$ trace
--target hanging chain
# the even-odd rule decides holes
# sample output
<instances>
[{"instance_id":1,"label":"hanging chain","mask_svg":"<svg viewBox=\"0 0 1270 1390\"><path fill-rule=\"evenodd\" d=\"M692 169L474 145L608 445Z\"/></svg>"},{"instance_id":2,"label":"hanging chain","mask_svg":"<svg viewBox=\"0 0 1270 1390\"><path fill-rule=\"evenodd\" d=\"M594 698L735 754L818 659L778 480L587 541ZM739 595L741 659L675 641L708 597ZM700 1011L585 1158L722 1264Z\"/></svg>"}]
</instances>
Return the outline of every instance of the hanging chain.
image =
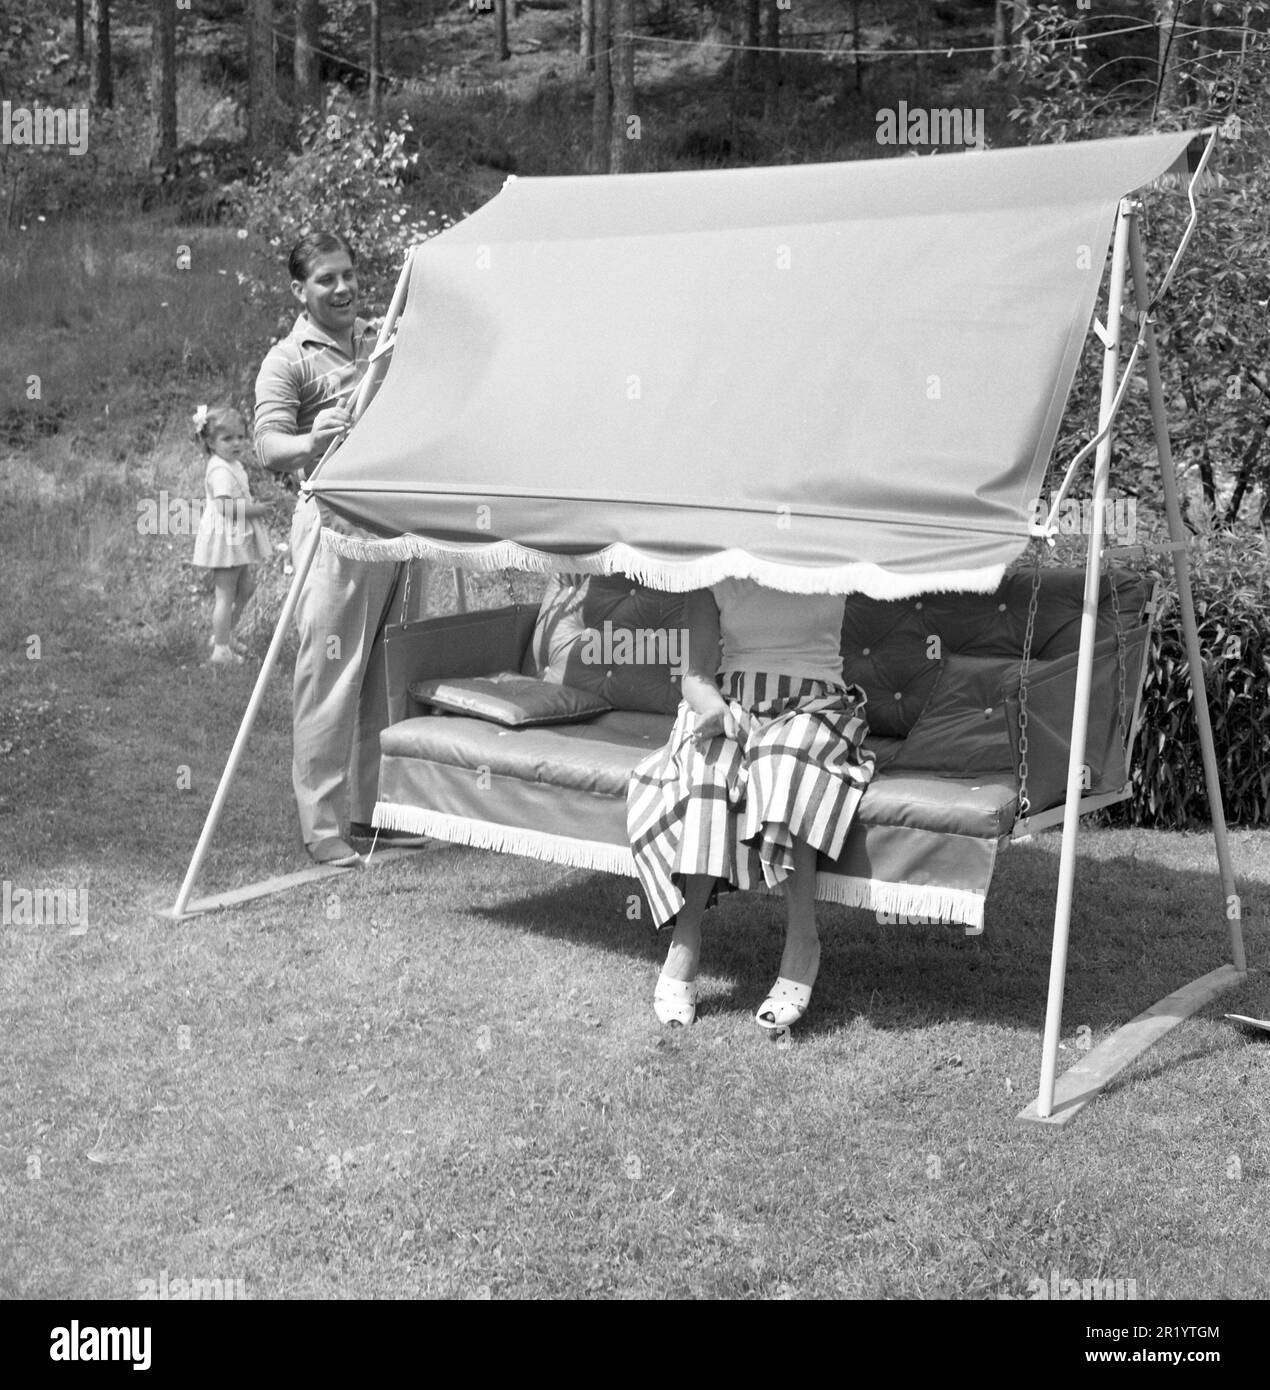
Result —
<instances>
[{"instance_id":1,"label":"hanging chain","mask_svg":"<svg viewBox=\"0 0 1270 1390\"><path fill-rule=\"evenodd\" d=\"M1025 630L1019 692L1019 798L1018 819L1026 822L1030 811L1030 798L1028 792L1028 712L1027 705L1029 668L1030 668L1041 580L1041 566L1039 557L1035 555Z\"/></svg>"}]
</instances>

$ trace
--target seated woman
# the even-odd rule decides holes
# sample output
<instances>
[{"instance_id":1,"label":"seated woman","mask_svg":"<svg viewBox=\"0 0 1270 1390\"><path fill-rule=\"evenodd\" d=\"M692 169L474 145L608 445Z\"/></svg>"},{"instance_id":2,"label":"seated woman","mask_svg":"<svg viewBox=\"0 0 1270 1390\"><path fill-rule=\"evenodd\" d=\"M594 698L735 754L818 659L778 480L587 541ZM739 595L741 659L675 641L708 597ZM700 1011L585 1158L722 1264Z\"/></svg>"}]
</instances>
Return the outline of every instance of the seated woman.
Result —
<instances>
[{"instance_id":1,"label":"seated woman","mask_svg":"<svg viewBox=\"0 0 1270 1390\"><path fill-rule=\"evenodd\" d=\"M694 1021L702 917L722 881L739 888L783 885L789 915L779 978L755 1016L761 1028L784 1029L804 1016L817 972L820 948L813 907L817 853L839 856L856 807L874 771L874 757L862 745L867 733L862 690L843 685L841 646L844 597L782 593L748 580L727 580L685 598L690 657L678 714L668 744L635 768L628 793L627 824L637 869L658 928L674 924L671 947L654 995L654 1008L662 1023L685 1025Z\"/></svg>"}]
</instances>

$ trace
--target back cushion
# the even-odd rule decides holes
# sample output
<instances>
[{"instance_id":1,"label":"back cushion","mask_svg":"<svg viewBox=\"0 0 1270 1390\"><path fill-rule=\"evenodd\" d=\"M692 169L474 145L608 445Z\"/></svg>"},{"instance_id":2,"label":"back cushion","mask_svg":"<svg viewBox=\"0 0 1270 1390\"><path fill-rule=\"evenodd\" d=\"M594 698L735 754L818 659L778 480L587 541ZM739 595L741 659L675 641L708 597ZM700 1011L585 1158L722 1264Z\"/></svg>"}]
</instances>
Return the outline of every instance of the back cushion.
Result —
<instances>
[{"instance_id":1,"label":"back cushion","mask_svg":"<svg viewBox=\"0 0 1270 1390\"><path fill-rule=\"evenodd\" d=\"M1061 803L1065 796L1077 670L1078 652L1032 664L1028 687L1029 799L1033 813ZM1088 784L1083 790L1087 794L1118 792L1126 782L1125 750L1120 731L1117 645L1114 635L1096 644L1091 685L1091 711L1085 753ZM1124 632L1125 698L1125 726L1132 722L1134 701L1146 655L1149 627L1145 625ZM1018 763L1020 702L1017 689L1011 692L1006 708L1013 762Z\"/></svg>"},{"instance_id":2,"label":"back cushion","mask_svg":"<svg viewBox=\"0 0 1270 1390\"><path fill-rule=\"evenodd\" d=\"M616 708L674 715L680 700L679 682L688 649L683 622L683 595L657 592L621 575L617 576L556 576L548 584L523 666L524 673L593 693Z\"/></svg>"},{"instance_id":3,"label":"back cushion","mask_svg":"<svg viewBox=\"0 0 1270 1390\"><path fill-rule=\"evenodd\" d=\"M897 769L920 770L971 778L1012 770L1014 766L1007 729L1006 696L1017 687L1021 662L1001 657L971 657L949 652L938 666L938 675L933 693L890 765Z\"/></svg>"},{"instance_id":4,"label":"back cushion","mask_svg":"<svg viewBox=\"0 0 1270 1390\"><path fill-rule=\"evenodd\" d=\"M866 692L869 730L882 737L907 738L933 692L945 654L1016 661L1022 654L1032 582L1030 568L1008 573L999 588L991 594L953 593L890 601L873 600L858 594L846 597L843 628L844 680ZM522 670L527 674L590 691L620 709L674 714L680 698L676 660L688 649L682 619L683 596L654 591L624 576L555 576L548 583ZM1080 569L1043 569L1032 651L1033 660L1051 660L1077 650L1085 574ZM1126 632L1142 622L1149 586L1134 573L1114 572ZM1097 630L1100 640L1115 631L1105 575Z\"/></svg>"},{"instance_id":5,"label":"back cushion","mask_svg":"<svg viewBox=\"0 0 1270 1390\"><path fill-rule=\"evenodd\" d=\"M880 601L857 595L847 597L843 631L844 679L860 686L868 698L866 714L871 731L887 737L908 737L934 689L941 661L948 653L978 657L1016 659L1022 656L1032 582L1030 568L1008 573L996 592L988 594L959 593L926 595L915 599ZM1052 568L1043 570L1032 649L1033 659L1052 659L1077 650L1085 574L1079 569ZM1114 572L1126 631L1140 624L1148 595L1147 583L1127 570ZM1106 575L1096 634L1101 639L1115 631Z\"/></svg>"}]
</instances>

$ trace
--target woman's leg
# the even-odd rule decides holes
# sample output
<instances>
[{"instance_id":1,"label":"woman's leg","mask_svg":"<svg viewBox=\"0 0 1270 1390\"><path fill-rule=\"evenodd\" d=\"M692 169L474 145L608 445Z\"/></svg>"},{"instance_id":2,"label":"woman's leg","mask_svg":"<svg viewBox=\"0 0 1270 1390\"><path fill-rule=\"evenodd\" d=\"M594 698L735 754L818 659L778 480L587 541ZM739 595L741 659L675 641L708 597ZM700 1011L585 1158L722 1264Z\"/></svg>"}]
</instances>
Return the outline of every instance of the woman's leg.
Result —
<instances>
[{"instance_id":1,"label":"woman's leg","mask_svg":"<svg viewBox=\"0 0 1270 1390\"><path fill-rule=\"evenodd\" d=\"M697 976L701 939L701 925L704 912L714 881L712 875L690 874L685 876L684 896L686 901L677 916L670 948L663 971L664 976L674 980L691 981Z\"/></svg>"},{"instance_id":2,"label":"woman's leg","mask_svg":"<svg viewBox=\"0 0 1270 1390\"><path fill-rule=\"evenodd\" d=\"M779 974L786 979L809 987L814 983L819 966L820 946L815 918L815 886L817 851L805 841L795 837L793 841L793 871L784 883L787 911L786 939Z\"/></svg>"},{"instance_id":3,"label":"woman's leg","mask_svg":"<svg viewBox=\"0 0 1270 1390\"><path fill-rule=\"evenodd\" d=\"M215 593L213 615L213 637L216 648L229 646L232 625L234 600L237 589L241 567L215 568Z\"/></svg>"}]
</instances>

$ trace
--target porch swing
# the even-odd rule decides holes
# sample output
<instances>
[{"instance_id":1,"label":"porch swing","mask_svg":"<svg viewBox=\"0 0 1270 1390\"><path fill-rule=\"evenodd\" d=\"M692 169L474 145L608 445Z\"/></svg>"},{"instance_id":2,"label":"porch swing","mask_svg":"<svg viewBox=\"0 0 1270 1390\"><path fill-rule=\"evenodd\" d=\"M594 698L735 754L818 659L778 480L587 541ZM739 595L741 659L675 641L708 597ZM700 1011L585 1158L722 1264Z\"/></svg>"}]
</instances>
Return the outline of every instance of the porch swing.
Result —
<instances>
[{"instance_id":1,"label":"porch swing","mask_svg":"<svg viewBox=\"0 0 1270 1390\"><path fill-rule=\"evenodd\" d=\"M413 252L399 282L348 438L309 478L308 489L362 535L322 534L322 543L355 558L548 573L543 603L403 622L388 634L391 724L383 731L378 824L614 872L630 872L622 782L678 702L669 662L597 668L580 654L594 634L666 628L683 593L734 576L799 593L845 593L844 678L865 688L879 765L838 862L819 865L818 897L980 928L997 848L1061 821L1063 832L1039 1098L1030 1117L1063 1123L1112 1075L1090 1053L1079 1076L1055 1076L1079 815L1125 798L1155 601L1146 580L1102 567L1112 422L1140 357L1146 372L1189 661L1202 670L1163 403L1134 191L1178 167L1188 173L1192 217L1165 284L1195 226L1194 185L1213 152L1216 131L1191 170L1189 133L925 159L603 178L512 179L488 206ZM1016 568L1098 292L1109 239L1111 266L1098 432L1072 464L1039 535L1048 535L1081 460L1095 450L1091 531L1085 569ZM1203 688L1195 699L1223 888L1236 903ZM1242 977L1238 916L1230 920L1232 963L1187 987L1172 1023ZM174 912L183 911L250 720L250 708ZM490 714L491 703L527 679L548 710ZM602 712L583 722L559 709L560 690L596 695ZM318 539L304 556L260 680L266 680ZM1129 274L1138 308L1129 365L1119 374Z\"/></svg>"},{"instance_id":2,"label":"porch swing","mask_svg":"<svg viewBox=\"0 0 1270 1390\"><path fill-rule=\"evenodd\" d=\"M680 595L653 590L624 576L554 575L542 602L404 623L387 633L388 682L397 699L383 734L377 826L629 876L635 869L626 838L625 791L635 764L667 738L679 695L670 662L649 662L632 671L587 662L589 640L603 632L613 650L644 633L672 630L682 623ZM989 594L930 594L907 601L847 596L843 628L844 680L864 690L877 773L864 796L839 859L819 863L817 897L895 917L961 923L970 935L983 931L985 899L999 846L1055 821L1063 794L1077 662L1083 575L1077 570L1040 568L1007 574ZM1129 720L1115 702L1118 686L1140 688L1149 634L1151 586L1127 571L1105 576L1098 608L1090 739L1081 782L1081 812L1108 805L1127 796ZM576 709L574 699L595 701L597 708ZM573 716L556 722L560 707Z\"/></svg>"}]
</instances>

